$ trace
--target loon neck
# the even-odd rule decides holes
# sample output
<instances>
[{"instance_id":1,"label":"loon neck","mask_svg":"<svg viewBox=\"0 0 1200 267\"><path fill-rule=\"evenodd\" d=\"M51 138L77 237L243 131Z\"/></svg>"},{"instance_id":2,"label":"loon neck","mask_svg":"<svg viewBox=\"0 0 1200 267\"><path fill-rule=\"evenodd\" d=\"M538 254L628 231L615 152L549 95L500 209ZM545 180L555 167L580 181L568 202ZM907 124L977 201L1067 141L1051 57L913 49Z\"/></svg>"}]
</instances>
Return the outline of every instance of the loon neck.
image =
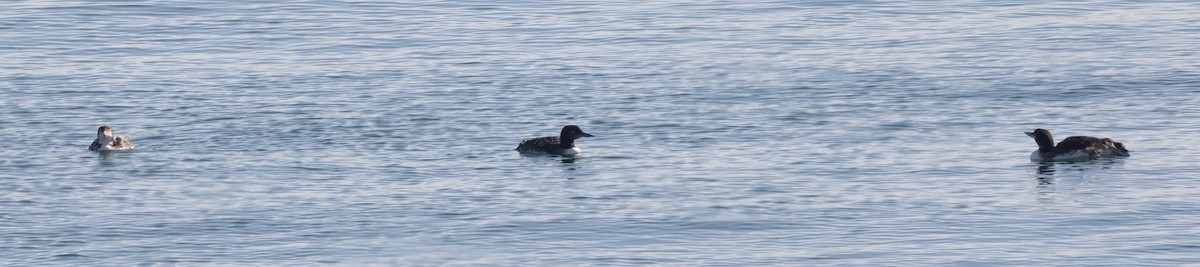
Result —
<instances>
[{"instance_id":1,"label":"loon neck","mask_svg":"<svg viewBox=\"0 0 1200 267\"><path fill-rule=\"evenodd\" d=\"M1055 146L1053 137L1050 132L1043 129L1037 129L1034 134L1034 138L1039 147L1039 151L1044 152L1049 152L1053 151Z\"/></svg>"},{"instance_id":2,"label":"loon neck","mask_svg":"<svg viewBox=\"0 0 1200 267\"><path fill-rule=\"evenodd\" d=\"M1039 152L1046 153L1052 152L1053 151L1053 147L1039 147Z\"/></svg>"},{"instance_id":3,"label":"loon neck","mask_svg":"<svg viewBox=\"0 0 1200 267\"><path fill-rule=\"evenodd\" d=\"M563 147L564 148L571 148L575 147L573 139L562 137L560 137L560 142L559 146Z\"/></svg>"},{"instance_id":4,"label":"loon neck","mask_svg":"<svg viewBox=\"0 0 1200 267\"><path fill-rule=\"evenodd\" d=\"M1037 142L1039 146L1039 151L1045 153L1046 153L1050 152L1054 150L1054 145L1052 140L1048 137L1046 138L1041 138L1037 139Z\"/></svg>"},{"instance_id":5,"label":"loon neck","mask_svg":"<svg viewBox=\"0 0 1200 267\"><path fill-rule=\"evenodd\" d=\"M98 135L99 144L104 145L110 144L115 141L113 140L116 138L112 137L114 136L101 134L102 135Z\"/></svg>"}]
</instances>

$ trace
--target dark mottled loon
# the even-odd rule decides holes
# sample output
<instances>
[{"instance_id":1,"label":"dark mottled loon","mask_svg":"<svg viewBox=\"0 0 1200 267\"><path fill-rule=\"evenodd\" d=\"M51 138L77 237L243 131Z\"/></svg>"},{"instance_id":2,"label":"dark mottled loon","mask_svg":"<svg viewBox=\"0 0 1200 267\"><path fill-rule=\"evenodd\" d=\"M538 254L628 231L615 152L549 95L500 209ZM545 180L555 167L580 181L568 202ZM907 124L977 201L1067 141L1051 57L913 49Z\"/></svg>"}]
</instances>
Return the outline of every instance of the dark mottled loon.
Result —
<instances>
[{"instance_id":1,"label":"dark mottled loon","mask_svg":"<svg viewBox=\"0 0 1200 267\"><path fill-rule=\"evenodd\" d=\"M1099 138L1087 136L1072 136L1067 138L1055 145L1050 131L1039 128L1032 132L1026 132L1027 135L1034 138L1040 148L1033 152L1029 159L1033 161L1082 161L1095 158L1121 156L1129 156L1129 152L1122 143L1116 142L1112 139L1108 138Z\"/></svg>"},{"instance_id":2,"label":"dark mottled loon","mask_svg":"<svg viewBox=\"0 0 1200 267\"><path fill-rule=\"evenodd\" d=\"M568 125L563 127L559 136L551 136L536 138L522 140L515 150L524 153L543 153L561 155L573 155L578 154L581 150L575 146L574 141L579 138L584 137L592 137L593 135L583 132L577 125Z\"/></svg>"}]
</instances>

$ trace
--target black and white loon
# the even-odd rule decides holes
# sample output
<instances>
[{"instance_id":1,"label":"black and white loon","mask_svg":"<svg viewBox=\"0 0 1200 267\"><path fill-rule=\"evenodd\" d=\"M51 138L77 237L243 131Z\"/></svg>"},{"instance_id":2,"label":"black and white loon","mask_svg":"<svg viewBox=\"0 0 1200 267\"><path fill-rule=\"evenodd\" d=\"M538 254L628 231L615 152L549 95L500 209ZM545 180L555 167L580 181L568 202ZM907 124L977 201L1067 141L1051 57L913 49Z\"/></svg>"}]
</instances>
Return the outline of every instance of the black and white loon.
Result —
<instances>
[{"instance_id":1,"label":"black and white loon","mask_svg":"<svg viewBox=\"0 0 1200 267\"><path fill-rule=\"evenodd\" d=\"M568 125L563 127L559 136L551 136L536 138L522 140L515 150L524 153L543 153L561 155L575 155L582 151L573 144L575 140L582 137L593 137L593 135L583 132L577 125Z\"/></svg>"},{"instance_id":2,"label":"black and white loon","mask_svg":"<svg viewBox=\"0 0 1200 267\"><path fill-rule=\"evenodd\" d=\"M1087 136L1072 136L1067 138L1055 145L1051 133L1047 130L1039 128L1032 132L1026 132L1025 134L1034 138L1040 148L1033 152L1029 159L1033 161L1082 161L1094 158L1121 156L1129 156L1129 152L1122 143L1116 142L1112 139L1108 138L1099 138Z\"/></svg>"},{"instance_id":3,"label":"black and white loon","mask_svg":"<svg viewBox=\"0 0 1200 267\"><path fill-rule=\"evenodd\" d=\"M99 127L96 138L89 147L89 150L94 151L126 150L134 148L135 145L127 137L114 135L111 127L107 125L104 125Z\"/></svg>"}]
</instances>

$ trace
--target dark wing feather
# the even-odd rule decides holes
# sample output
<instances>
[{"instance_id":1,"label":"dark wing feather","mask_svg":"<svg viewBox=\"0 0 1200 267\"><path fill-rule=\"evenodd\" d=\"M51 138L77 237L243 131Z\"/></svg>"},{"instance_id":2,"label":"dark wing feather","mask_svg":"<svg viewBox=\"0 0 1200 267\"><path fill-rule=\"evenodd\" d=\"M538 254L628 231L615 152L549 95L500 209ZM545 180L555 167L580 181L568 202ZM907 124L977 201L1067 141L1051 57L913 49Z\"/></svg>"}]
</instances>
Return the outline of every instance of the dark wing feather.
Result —
<instances>
[{"instance_id":1,"label":"dark wing feather","mask_svg":"<svg viewBox=\"0 0 1200 267\"><path fill-rule=\"evenodd\" d=\"M120 149L128 149L133 147L133 143L127 138L123 136L117 136L114 140L113 145L115 148Z\"/></svg>"},{"instance_id":2,"label":"dark wing feather","mask_svg":"<svg viewBox=\"0 0 1200 267\"><path fill-rule=\"evenodd\" d=\"M1105 151L1109 147L1113 146L1114 140L1107 138L1100 138L1085 136L1073 136L1065 139L1057 145L1056 144L1055 150L1061 151L1078 150L1082 149L1093 155L1099 155Z\"/></svg>"},{"instance_id":3,"label":"dark wing feather","mask_svg":"<svg viewBox=\"0 0 1200 267\"><path fill-rule=\"evenodd\" d=\"M554 148L558 147L561 143L558 136L548 136L544 137L522 140L519 145L515 150L522 152L549 152L554 151Z\"/></svg>"},{"instance_id":4,"label":"dark wing feather","mask_svg":"<svg viewBox=\"0 0 1200 267\"><path fill-rule=\"evenodd\" d=\"M1098 140L1098 138L1082 136L1073 136L1065 139L1057 144L1055 147L1056 150L1070 150L1085 149Z\"/></svg>"},{"instance_id":5,"label":"dark wing feather","mask_svg":"<svg viewBox=\"0 0 1200 267\"><path fill-rule=\"evenodd\" d=\"M1114 142L1115 147L1119 149L1119 151L1125 153L1127 156L1129 151L1123 144L1123 143L1118 142Z\"/></svg>"}]
</instances>

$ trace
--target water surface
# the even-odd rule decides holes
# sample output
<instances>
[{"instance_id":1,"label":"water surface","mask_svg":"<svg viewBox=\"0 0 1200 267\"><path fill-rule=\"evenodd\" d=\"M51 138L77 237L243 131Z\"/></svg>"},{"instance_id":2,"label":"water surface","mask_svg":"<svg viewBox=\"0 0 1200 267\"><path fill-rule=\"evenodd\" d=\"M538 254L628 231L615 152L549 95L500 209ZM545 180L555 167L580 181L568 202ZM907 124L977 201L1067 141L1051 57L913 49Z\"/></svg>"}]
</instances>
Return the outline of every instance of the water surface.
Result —
<instances>
[{"instance_id":1,"label":"water surface","mask_svg":"<svg viewBox=\"0 0 1200 267\"><path fill-rule=\"evenodd\" d=\"M361 1L24 1L0 3L0 137L0 260L0 265L792 265L926 265L1115 266L1200 264L1200 194L1193 189L1200 155L1190 141L1200 137L1199 5L1188 1L1092 1L1008 4L979 1L704 1L518 1L514 2L428 1L401 3ZM1032 163L1027 158L1037 145L1021 132L1047 127L1059 137L1090 135L1115 138L1134 151L1130 158L1077 163ZM565 124L577 124L597 137L582 139L580 157L522 156L512 150L520 139L555 134ZM137 142L137 149L102 155L86 149L102 123Z\"/></svg>"}]
</instances>

